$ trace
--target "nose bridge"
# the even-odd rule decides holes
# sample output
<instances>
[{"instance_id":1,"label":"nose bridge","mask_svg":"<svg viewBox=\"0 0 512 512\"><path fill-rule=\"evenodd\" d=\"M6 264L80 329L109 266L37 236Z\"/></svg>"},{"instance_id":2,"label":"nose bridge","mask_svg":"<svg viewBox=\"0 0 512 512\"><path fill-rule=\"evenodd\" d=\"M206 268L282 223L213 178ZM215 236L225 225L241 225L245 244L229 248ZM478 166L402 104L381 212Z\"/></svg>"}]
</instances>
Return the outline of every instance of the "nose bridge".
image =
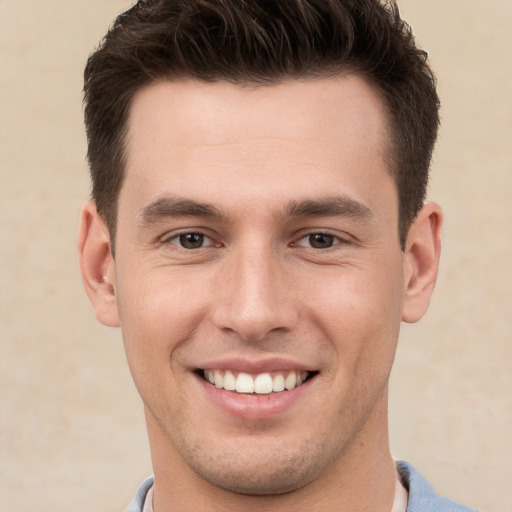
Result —
<instances>
[{"instance_id":1,"label":"nose bridge","mask_svg":"<svg viewBox=\"0 0 512 512\"><path fill-rule=\"evenodd\" d=\"M222 297L215 313L215 320L218 327L227 330L235 331L243 338L249 341L257 341L263 339L269 332L277 330L287 330L291 328L297 316L295 308L287 293L288 288L285 284L285 278L282 258L270 243L264 243L254 239L239 243L226 260Z\"/></svg>"}]
</instances>

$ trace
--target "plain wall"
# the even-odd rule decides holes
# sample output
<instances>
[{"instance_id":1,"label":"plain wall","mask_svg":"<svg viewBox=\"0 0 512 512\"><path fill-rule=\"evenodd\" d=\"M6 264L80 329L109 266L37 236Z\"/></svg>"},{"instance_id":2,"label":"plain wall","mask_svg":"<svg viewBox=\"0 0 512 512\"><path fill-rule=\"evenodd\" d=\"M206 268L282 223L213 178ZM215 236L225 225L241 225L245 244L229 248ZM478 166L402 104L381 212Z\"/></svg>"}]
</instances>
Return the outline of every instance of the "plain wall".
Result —
<instances>
[{"instance_id":1,"label":"plain wall","mask_svg":"<svg viewBox=\"0 0 512 512\"><path fill-rule=\"evenodd\" d=\"M0 511L123 511L139 483L151 470L142 409L126 365L120 333L97 324L82 288L76 258L76 235L79 211L89 192L81 102L82 76L85 60L116 14L132 5L128 0L0 0L0 401ZM416 465L440 493L489 512L512 512L511 490L512 430L512 239L511 90L511 0L403 0L398 3L430 57L439 80L443 124L433 164L430 198L443 204L445 215L444 245L438 284L428 315L419 324L403 328L391 384L390 424L393 454Z\"/></svg>"}]
</instances>

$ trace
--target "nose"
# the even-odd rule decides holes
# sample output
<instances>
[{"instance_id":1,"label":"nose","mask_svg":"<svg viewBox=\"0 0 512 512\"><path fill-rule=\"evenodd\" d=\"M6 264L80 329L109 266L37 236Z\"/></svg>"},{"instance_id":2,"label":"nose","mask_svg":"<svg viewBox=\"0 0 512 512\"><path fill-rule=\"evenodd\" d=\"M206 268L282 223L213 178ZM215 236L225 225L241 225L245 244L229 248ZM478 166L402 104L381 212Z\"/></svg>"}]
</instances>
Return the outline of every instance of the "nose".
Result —
<instances>
[{"instance_id":1,"label":"nose","mask_svg":"<svg viewBox=\"0 0 512 512\"><path fill-rule=\"evenodd\" d=\"M256 342L264 340L270 333L291 331L299 317L297 300L290 282L290 276L285 267L286 262L270 248L258 247L252 246L237 250L225 261L219 285L220 299L216 302L213 320L218 329L225 331L235 332L246 341Z\"/></svg>"}]
</instances>

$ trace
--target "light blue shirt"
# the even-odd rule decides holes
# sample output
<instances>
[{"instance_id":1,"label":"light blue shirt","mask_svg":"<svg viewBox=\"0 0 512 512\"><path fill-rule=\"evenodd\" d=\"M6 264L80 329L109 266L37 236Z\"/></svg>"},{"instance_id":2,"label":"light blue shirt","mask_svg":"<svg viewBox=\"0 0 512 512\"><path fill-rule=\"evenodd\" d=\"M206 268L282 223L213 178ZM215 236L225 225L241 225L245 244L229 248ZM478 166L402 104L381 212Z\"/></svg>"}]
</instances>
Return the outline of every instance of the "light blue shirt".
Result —
<instances>
[{"instance_id":1,"label":"light blue shirt","mask_svg":"<svg viewBox=\"0 0 512 512\"><path fill-rule=\"evenodd\" d=\"M477 512L476 510L459 504L447 498L438 496L437 494L422 475L413 466L408 463L403 461L398 461L398 468L404 484L408 489L409 494L408 499L407 512Z\"/></svg>"},{"instance_id":2,"label":"light blue shirt","mask_svg":"<svg viewBox=\"0 0 512 512\"><path fill-rule=\"evenodd\" d=\"M449 499L438 496L433 489L420 473L411 465L406 462L400 461L398 467L404 484L408 489L409 496L408 501L407 512L478 512L478 511L456 503ZM149 490L153 484L153 477L149 477L141 485L126 512L142 512L145 498Z\"/></svg>"}]
</instances>

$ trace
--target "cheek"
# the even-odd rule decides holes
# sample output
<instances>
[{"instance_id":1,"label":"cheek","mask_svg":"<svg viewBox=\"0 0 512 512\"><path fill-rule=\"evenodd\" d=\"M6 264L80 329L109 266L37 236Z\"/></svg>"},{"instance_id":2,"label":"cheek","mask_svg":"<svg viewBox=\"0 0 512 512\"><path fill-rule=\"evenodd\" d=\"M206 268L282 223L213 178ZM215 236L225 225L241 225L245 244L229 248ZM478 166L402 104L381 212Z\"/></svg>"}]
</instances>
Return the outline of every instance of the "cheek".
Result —
<instances>
[{"instance_id":1,"label":"cheek","mask_svg":"<svg viewBox=\"0 0 512 512\"><path fill-rule=\"evenodd\" d=\"M358 368L373 367L388 371L392 362L400 328L403 294L401 263L397 260L395 265L373 265L341 268L323 277L317 275L317 279L308 285L305 294L310 297L308 301L308 312L313 322L317 324L336 351L339 363L357 372ZM387 271L379 271L385 267Z\"/></svg>"},{"instance_id":2,"label":"cheek","mask_svg":"<svg viewBox=\"0 0 512 512\"><path fill-rule=\"evenodd\" d=\"M176 352L182 344L186 343L205 314L203 296L204 292L198 284L169 272L162 271L158 272L138 272L130 278L118 280L117 298L124 343L128 361L136 382L142 377L146 380L167 379L173 376L168 370L173 361Z\"/></svg>"},{"instance_id":3,"label":"cheek","mask_svg":"<svg viewBox=\"0 0 512 512\"><path fill-rule=\"evenodd\" d=\"M122 280L122 285L118 287L118 304L120 316L124 324L136 330L140 328L145 332L162 329L164 331L171 329L178 332L194 320L194 315L199 313L204 296L204 291L199 279L195 280L193 275L184 276L170 268L168 269L163 268L157 271L137 272Z\"/></svg>"}]
</instances>

